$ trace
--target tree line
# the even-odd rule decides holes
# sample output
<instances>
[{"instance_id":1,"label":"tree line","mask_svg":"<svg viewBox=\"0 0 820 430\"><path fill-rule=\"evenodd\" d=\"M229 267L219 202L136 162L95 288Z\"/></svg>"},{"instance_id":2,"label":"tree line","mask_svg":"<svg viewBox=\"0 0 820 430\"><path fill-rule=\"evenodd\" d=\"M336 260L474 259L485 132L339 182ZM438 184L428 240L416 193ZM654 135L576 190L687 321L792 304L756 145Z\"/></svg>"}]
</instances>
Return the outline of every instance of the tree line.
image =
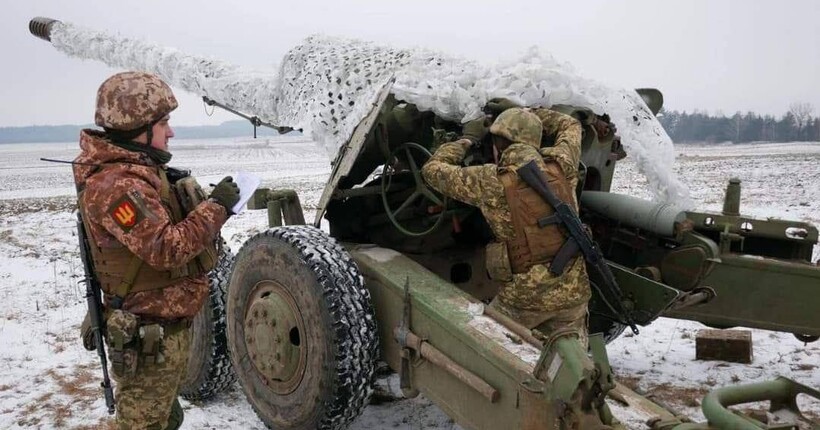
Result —
<instances>
[{"instance_id":1,"label":"tree line","mask_svg":"<svg viewBox=\"0 0 820 430\"><path fill-rule=\"evenodd\" d=\"M84 125L35 126L13 127L0 127L0 143L55 142L70 142L78 140L81 128L99 128L91 124ZM230 120L217 125L191 126L173 126L176 139L184 139L217 138L238 137L249 137L253 135L253 126L246 120ZM258 136L275 136L279 133L267 127L261 127L257 129Z\"/></svg>"},{"instance_id":2,"label":"tree line","mask_svg":"<svg viewBox=\"0 0 820 430\"><path fill-rule=\"evenodd\" d=\"M695 110L691 113L662 109L657 118L675 143L698 142L730 142L739 143L765 141L771 142L820 141L820 117L814 116L814 107L808 103L793 103L787 112L779 118L772 115L760 115L750 111L745 114L738 112L729 117L719 112L712 116L704 111Z\"/></svg>"}]
</instances>

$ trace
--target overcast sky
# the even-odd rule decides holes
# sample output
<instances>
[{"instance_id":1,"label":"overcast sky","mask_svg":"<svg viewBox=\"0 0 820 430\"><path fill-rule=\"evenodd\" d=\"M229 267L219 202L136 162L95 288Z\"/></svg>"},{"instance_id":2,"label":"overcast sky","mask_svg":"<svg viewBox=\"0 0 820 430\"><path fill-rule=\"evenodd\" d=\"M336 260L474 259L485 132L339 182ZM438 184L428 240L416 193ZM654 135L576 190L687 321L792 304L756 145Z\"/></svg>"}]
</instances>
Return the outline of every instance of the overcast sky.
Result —
<instances>
[{"instance_id":1,"label":"overcast sky","mask_svg":"<svg viewBox=\"0 0 820 430\"><path fill-rule=\"evenodd\" d=\"M29 35L28 22L33 16L46 16L248 66L273 67L287 50L314 32L360 38L400 47L422 46L488 62L516 57L535 44L553 53L557 59L573 64L582 75L619 87L656 87L664 91L667 108L682 110L703 109L731 114L739 110L782 115L792 102L809 102L820 110L820 0L785 1L614 1L412 0L268 1L216 2L184 0L166 1L114 2L107 0L61 1L23 0L4 2L0 16L0 50L4 59L0 68L0 126L92 123L96 88L116 70L97 62L68 58L46 42ZM220 112L208 118L198 96L176 90L181 103L172 120L175 125L215 124L235 117Z\"/></svg>"}]
</instances>

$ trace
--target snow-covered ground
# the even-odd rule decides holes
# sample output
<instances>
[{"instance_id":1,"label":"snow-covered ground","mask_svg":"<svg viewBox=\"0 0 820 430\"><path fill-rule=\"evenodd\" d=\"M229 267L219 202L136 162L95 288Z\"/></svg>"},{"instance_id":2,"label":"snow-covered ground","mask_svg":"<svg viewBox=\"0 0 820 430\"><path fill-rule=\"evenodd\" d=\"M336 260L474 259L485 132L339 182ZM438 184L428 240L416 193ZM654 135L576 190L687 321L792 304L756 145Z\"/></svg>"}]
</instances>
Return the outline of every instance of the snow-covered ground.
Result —
<instances>
[{"instance_id":1,"label":"snow-covered ground","mask_svg":"<svg viewBox=\"0 0 820 430\"><path fill-rule=\"evenodd\" d=\"M110 425L98 387L100 372L96 355L83 349L78 338L78 326L85 311L84 288L77 283L81 270L74 231L73 188L69 166L38 161L42 157L71 160L76 153L76 143L56 144L17 144L0 146L0 384L0 428L98 428ZM766 380L778 375L788 376L812 387L820 387L820 342L805 345L787 334L752 329L755 361L750 365L694 361L694 335L702 326L693 322L661 319L636 336L624 335L609 346L610 361L622 381L653 394L686 414L700 419L698 401L706 391L723 385ZM726 181L731 175L743 179L742 213L805 220L820 225L820 143L743 145L677 146L677 174L689 187L699 209L720 210ZM313 219L314 210L330 170L329 160L323 150L300 136L237 142L228 139L172 141L173 165L190 168L203 185L241 169L262 176L263 186L298 189L308 220ZM460 428L433 404L422 397L368 407L351 428L436 429ZM238 386L213 400L202 403L182 402L187 414L184 428L261 429L265 426L257 419ZM231 218L222 233L235 251L249 237L267 227L265 211L247 211ZM620 163L613 191L646 197L650 194L643 178L628 159ZM820 416L820 403L804 402L813 416ZM628 421L631 428L646 428L633 416ZM814 261L820 257L820 250L815 246Z\"/></svg>"}]
</instances>

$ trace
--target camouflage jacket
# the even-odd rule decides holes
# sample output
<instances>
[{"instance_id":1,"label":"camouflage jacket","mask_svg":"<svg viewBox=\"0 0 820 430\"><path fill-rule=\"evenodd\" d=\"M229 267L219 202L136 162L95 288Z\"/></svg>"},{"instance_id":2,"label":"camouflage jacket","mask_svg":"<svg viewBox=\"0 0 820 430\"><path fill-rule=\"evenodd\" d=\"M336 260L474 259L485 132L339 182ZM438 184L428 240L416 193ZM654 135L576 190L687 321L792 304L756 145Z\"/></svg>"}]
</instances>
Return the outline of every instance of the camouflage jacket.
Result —
<instances>
[{"instance_id":1,"label":"camouflage jacket","mask_svg":"<svg viewBox=\"0 0 820 430\"><path fill-rule=\"evenodd\" d=\"M80 140L81 152L74 162L102 165L100 166L74 164L74 179L78 189L83 189L81 205L86 213L89 240L93 240L102 250L126 247L146 263L158 270L166 270L184 265L203 251L207 244L215 239L227 218L226 210L217 203L206 201L199 205L181 222L174 224L160 197L161 180L157 172L157 166L147 155L122 149L107 142L101 132L83 129ZM190 317L196 314L209 294L209 282L207 276L203 274L195 277L186 277L166 288L133 293L126 296L122 309L149 320L167 320ZM130 199L136 209L135 220L124 225L116 216L116 207L125 199Z\"/></svg>"},{"instance_id":2,"label":"camouflage jacket","mask_svg":"<svg viewBox=\"0 0 820 430\"><path fill-rule=\"evenodd\" d=\"M581 123L569 116L543 108L533 111L542 121L544 134L555 135L555 146L538 149L525 144L513 143L501 155L498 164L462 167L461 163L466 151L463 145L458 141L442 145L422 168L423 177L431 187L452 198L477 207L481 210L497 240L502 241L512 237L513 233L511 213L505 197L504 187L498 177L499 169L515 169L532 160L553 159L561 165L573 190L578 182L578 168L581 152ZM583 260L577 257L567 268L561 276L555 277L550 274L548 264L535 265L526 273L514 274L511 281L505 283L498 297L505 304L522 309L537 311L554 311L579 305L588 301L591 294ZM577 208L577 200L572 203Z\"/></svg>"}]
</instances>

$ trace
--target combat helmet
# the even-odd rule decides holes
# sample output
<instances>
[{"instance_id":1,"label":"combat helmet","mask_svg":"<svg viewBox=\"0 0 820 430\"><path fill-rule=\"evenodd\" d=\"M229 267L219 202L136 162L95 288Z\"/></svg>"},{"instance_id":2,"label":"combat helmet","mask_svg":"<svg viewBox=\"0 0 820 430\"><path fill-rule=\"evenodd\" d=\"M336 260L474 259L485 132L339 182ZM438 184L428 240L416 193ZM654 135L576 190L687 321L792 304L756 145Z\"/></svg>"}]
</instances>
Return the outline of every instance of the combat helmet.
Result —
<instances>
[{"instance_id":1,"label":"combat helmet","mask_svg":"<svg viewBox=\"0 0 820 430\"><path fill-rule=\"evenodd\" d=\"M156 75L143 72L122 72L112 76L102 83L98 90L95 117L95 123L108 131L131 132L138 134L152 126L170 112L177 108L178 103L170 87Z\"/></svg>"},{"instance_id":2,"label":"combat helmet","mask_svg":"<svg viewBox=\"0 0 820 430\"><path fill-rule=\"evenodd\" d=\"M489 129L490 133L503 137L515 143L523 143L538 148L540 147L542 132L542 124L539 118L533 113L527 110L520 108L512 108L504 111L497 117Z\"/></svg>"}]
</instances>

